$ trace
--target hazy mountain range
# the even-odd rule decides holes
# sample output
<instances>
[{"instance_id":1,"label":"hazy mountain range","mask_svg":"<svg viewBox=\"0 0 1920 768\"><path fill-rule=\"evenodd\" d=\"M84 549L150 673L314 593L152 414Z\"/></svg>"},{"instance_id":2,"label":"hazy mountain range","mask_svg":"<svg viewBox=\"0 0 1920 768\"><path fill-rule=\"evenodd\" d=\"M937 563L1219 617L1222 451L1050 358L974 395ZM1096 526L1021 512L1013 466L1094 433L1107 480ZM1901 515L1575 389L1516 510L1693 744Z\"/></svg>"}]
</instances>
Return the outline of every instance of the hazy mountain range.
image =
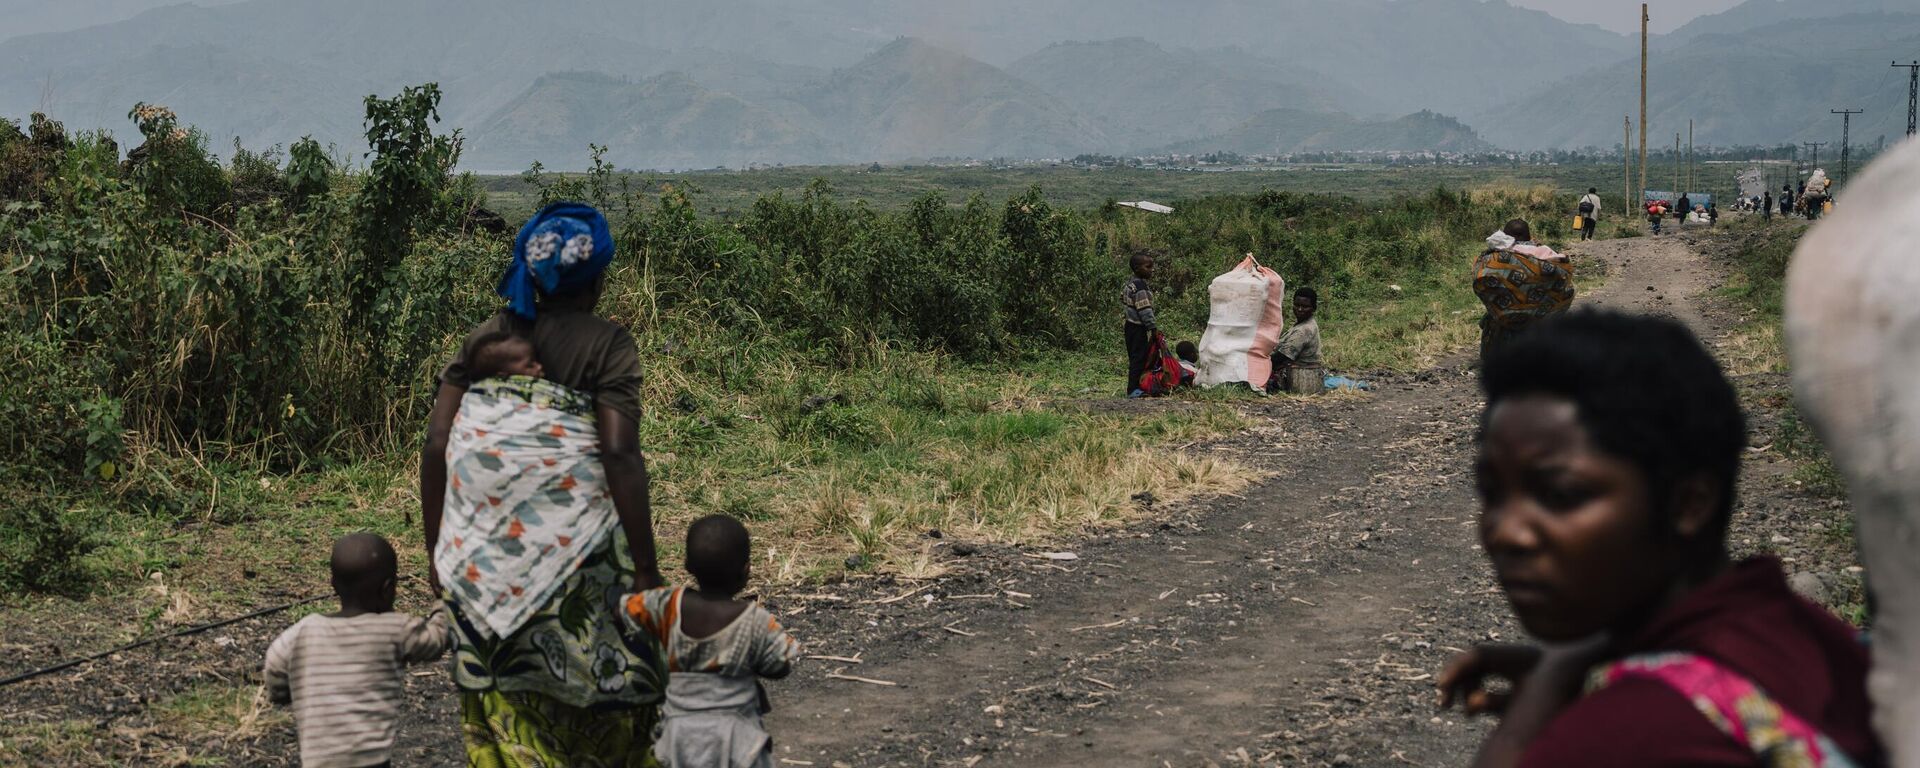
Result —
<instances>
[{"instance_id":1,"label":"hazy mountain range","mask_svg":"<svg viewBox=\"0 0 1920 768\"><path fill-rule=\"evenodd\" d=\"M44 109L73 127L132 131L125 114L137 100L167 104L224 145L237 135L250 146L285 144L306 134L357 151L363 97L426 81L441 82L445 123L467 133L467 166L506 172L540 159L551 167L581 167L588 142L608 145L610 161L628 167L681 168L758 163L839 163L953 157L1063 157L1085 152L1449 149L1613 146L1636 97L1638 40L1492 0L975 0L964 4L903 0L248 0L214 7L184 5L153 10L126 22L0 41L0 115L16 118ZM1668 135L1691 114L1702 144L1828 140L1827 108L1864 107L1855 135L1874 135L1895 121L1887 59L1920 57L1920 11L1908 0L1751 0L1656 39L1653 135Z\"/></svg>"}]
</instances>

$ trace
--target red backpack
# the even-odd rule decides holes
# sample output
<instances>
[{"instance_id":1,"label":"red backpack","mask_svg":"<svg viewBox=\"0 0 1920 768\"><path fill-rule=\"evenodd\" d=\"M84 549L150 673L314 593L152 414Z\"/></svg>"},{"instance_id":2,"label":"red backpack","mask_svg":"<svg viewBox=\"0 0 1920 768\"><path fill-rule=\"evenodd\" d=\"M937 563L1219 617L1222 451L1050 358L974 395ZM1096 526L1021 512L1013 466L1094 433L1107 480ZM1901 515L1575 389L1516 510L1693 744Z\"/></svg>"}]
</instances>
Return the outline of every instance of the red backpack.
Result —
<instances>
[{"instance_id":1,"label":"red backpack","mask_svg":"<svg viewBox=\"0 0 1920 768\"><path fill-rule=\"evenodd\" d=\"M1175 352L1160 332L1153 331L1147 354L1148 365L1138 384L1138 389L1148 396L1162 396L1172 393L1182 382L1183 369Z\"/></svg>"}]
</instances>

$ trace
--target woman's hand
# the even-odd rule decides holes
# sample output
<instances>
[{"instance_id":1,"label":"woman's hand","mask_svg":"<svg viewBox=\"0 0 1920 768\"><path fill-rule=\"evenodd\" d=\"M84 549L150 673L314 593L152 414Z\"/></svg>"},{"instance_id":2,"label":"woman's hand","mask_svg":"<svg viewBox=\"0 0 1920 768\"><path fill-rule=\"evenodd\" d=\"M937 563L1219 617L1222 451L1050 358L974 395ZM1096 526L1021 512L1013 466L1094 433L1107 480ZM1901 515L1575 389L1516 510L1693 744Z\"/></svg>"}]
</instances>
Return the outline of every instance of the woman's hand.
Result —
<instances>
[{"instance_id":1,"label":"woman's hand","mask_svg":"<svg viewBox=\"0 0 1920 768\"><path fill-rule=\"evenodd\" d=\"M1482 644L1453 658L1439 677L1440 708L1451 708L1458 702L1468 715L1503 714L1513 694L1539 665L1546 653L1539 646L1512 644ZM1486 686L1492 680L1505 680L1508 684L1505 690L1496 692Z\"/></svg>"},{"instance_id":2,"label":"woman's hand","mask_svg":"<svg viewBox=\"0 0 1920 768\"><path fill-rule=\"evenodd\" d=\"M1443 708L1461 700L1468 714L1490 712L1500 714L1501 722L1482 744L1473 764L1477 768L1508 768L1519 765L1531 743L1578 695L1588 668L1611 651L1611 638L1603 633L1587 639L1548 648L1513 645L1481 645L1453 659L1439 680ZM1506 693L1496 694L1484 688L1488 678L1505 679L1512 684Z\"/></svg>"}]
</instances>

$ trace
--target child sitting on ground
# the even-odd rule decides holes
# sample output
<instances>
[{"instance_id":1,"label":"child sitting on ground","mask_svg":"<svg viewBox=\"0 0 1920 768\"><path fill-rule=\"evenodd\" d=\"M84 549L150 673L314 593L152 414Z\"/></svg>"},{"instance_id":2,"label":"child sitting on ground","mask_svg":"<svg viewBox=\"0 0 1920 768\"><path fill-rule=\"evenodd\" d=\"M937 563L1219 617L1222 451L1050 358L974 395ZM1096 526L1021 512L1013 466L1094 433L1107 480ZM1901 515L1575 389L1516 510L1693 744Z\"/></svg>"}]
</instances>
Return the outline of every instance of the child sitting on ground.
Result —
<instances>
[{"instance_id":1,"label":"child sitting on ground","mask_svg":"<svg viewBox=\"0 0 1920 768\"><path fill-rule=\"evenodd\" d=\"M496 331L481 335L472 341L464 357L467 362L469 382L476 382L490 378L510 376L525 376L533 378L543 378L544 372L530 340L525 337L505 331Z\"/></svg>"},{"instance_id":2,"label":"child sitting on ground","mask_svg":"<svg viewBox=\"0 0 1920 768\"><path fill-rule=\"evenodd\" d=\"M370 533L355 533L336 540L331 553L332 586L340 601L339 612L306 617L280 635L268 648L264 666L265 686L273 702L292 706L299 737L301 764L310 768L355 768L388 765L404 694L402 666L442 657L453 641L445 609L436 609L427 620L394 611L397 566L395 551L385 539Z\"/></svg>"},{"instance_id":3,"label":"child sitting on ground","mask_svg":"<svg viewBox=\"0 0 1920 768\"><path fill-rule=\"evenodd\" d=\"M1280 390L1297 394L1318 394L1324 391L1325 372L1322 363L1320 334L1315 316L1317 309L1317 293L1312 287L1299 287L1294 295L1292 308L1295 324L1283 333L1272 356L1274 364L1272 378L1268 387L1269 392Z\"/></svg>"},{"instance_id":4,"label":"child sitting on ground","mask_svg":"<svg viewBox=\"0 0 1920 768\"><path fill-rule=\"evenodd\" d=\"M1176 346L1176 354L1182 368L1181 381L1181 386L1192 386L1197 378L1197 368L1198 356L1196 343L1189 341L1181 341Z\"/></svg>"},{"instance_id":5,"label":"child sitting on ground","mask_svg":"<svg viewBox=\"0 0 1920 768\"><path fill-rule=\"evenodd\" d=\"M653 749L664 768L772 768L772 741L762 725L762 715L769 710L756 678L781 679L790 674L799 647L769 612L754 601L737 599L750 577L750 537L743 523L726 515L711 515L695 521L688 529L685 556L687 570L695 579L696 587L663 587L628 596L624 605L630 629L655 638L665 653L670 674L663 719Z\"/></svg>"}]
</instances>

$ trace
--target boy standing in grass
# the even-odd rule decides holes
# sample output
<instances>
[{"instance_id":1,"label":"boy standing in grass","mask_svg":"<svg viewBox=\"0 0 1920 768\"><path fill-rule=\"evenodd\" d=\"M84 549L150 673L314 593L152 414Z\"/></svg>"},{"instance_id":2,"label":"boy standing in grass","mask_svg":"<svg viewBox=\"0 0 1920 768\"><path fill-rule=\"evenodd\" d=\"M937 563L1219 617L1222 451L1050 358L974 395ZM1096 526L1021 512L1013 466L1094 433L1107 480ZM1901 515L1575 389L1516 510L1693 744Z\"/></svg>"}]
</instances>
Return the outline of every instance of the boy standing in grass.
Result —
<instances>
[{"instance_id":1,"label":"boy standing in grass","mask_svg":"<svg viewBox=\"0 0 1920 768\"><path fill-rule=\"evenodd\" d=\"M1156 266L1153 253L1141 251L1133 254L1130 263L1133 276L1123 286L1122 292L1125 342L1128 359L1128 374L1126 390L1129 398L1143 397L1144 393L1140 388L1141 378L1147 370L1151 337L1157 327L1149 282Z\"/></svg>"},{"instance_id":2,"label":"boy standing in grass","mask_svg":"<svg viewBox=\"0 0 1920 768\"><path fill-rule=\"evenodd\" d=\"M355 533L335 541L331 554L332 585L341 602L339 612L308 616L280 635L268 648L264 668L265 686L275 704L291 704L299 736L301 764L307 768L360 768L389 765L403 696L402 666L438 658L452 645L452 635L444 610L436 610L427 620L394 611L397 565L395 551L385 539L370 533Z\"/></svg>"}]
</instances>

